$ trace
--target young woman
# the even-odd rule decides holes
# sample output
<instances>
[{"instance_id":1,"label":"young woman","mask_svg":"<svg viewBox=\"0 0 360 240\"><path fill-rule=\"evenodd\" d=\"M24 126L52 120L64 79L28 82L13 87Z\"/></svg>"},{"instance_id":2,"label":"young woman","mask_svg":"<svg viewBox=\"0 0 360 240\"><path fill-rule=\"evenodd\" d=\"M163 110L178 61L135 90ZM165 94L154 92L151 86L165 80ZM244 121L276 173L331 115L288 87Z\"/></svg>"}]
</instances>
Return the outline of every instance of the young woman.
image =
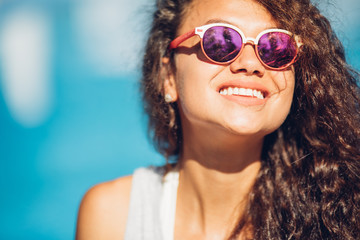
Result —
<instances>
[{"instance_id":1,"label":"young woman","mask_svg":"<svg viewBox=\"0 0 360 240\"><path fill-rule=\"evenodd\" d=\"M360 131L358 74L345 63L344 51L328 22L308 0L158 0L144 58L142 88L146 110L150 118L150 128L156 146L169 162L165 167L138 169L133 175L95 186L84 197L79 213L77 239L280 239L360 239Z\"/></svg>"}]
</instances>

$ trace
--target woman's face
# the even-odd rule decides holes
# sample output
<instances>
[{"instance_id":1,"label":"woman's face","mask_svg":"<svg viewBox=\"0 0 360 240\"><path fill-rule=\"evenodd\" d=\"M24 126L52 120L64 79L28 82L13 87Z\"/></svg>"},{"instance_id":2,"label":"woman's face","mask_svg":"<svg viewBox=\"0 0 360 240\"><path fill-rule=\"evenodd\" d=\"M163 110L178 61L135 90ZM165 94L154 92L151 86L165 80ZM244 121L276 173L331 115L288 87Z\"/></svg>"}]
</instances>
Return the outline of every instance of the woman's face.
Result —
<instances>
[{"instance_id":1,"label":"woman's face","mask_svg":"<svg viewBox=\"0 0 360 240\"><path fill-rule=\"evenodd\" d=\"M232 63L225 65L219 65L209 62L203 54L199 42L199 37L195 36L179 45L175 58L176 72L171 74L165 87L165 92L170 92L177 101L179 106L184 131L194 131L190 129L202 129L212 131L219 130L238 135L253 135L264 136L274 131L282 124L289 112L292 100L294 88L294 71L293 67L280 71L269 70L259 62L252 45L245 45L241 55ZM180 36L196 27L215 22L222 22L231 24L242 30L247 38L254 38L263 30L277 27L276 23L270 14L264 7L251 0L194 0L183 20L178 32ZM265 98L239 95L224 95L224 90L229 91L230 86L232 88L257 90L265 94Z\"/></svg>"}]
</instances>

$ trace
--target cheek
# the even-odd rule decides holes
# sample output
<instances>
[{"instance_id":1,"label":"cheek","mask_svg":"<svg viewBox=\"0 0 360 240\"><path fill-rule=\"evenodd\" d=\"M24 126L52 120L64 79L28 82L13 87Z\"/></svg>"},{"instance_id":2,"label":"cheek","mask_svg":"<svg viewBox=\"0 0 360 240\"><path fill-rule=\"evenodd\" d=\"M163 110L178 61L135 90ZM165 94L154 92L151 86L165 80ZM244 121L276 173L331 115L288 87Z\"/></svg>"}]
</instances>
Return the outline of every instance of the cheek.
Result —
<instances>
[{"instance_id":1,"label":"cheek","mask_svg":"<svg viewBox=\"0 0 360 240\"><path fill-rule=\"evenodd\" d=\"M179 54L176 60L176 69L175 80L179 106L181 110L188 119L195 119L199 118L204 119L207 115L210 107L210 102L212 102L216 93L213 86L212 87L214 77L222 70L219 66L210 64L206 62L199 61L196 55L191 55Z\"/></svg>"},{"instance_id":2,"label":"cheek","mask_svg":"<svg viewBox=\"0 0 360 240\"><path fill-rule=\"evenodd\" d=\"M178 101L180 109L187 115L186 113L190 112L193 107L191 103L194 102L198 102L198 99L196 99L196 92L199 88L198 83L202 76L197 72L197 68L193 66L195 64L189 56L184 60L181 53L176 59L176 72L175 77L176 89L178 96Z\"/></svg>"},{"instance_id":3,"label":"cheek","mask_svg":"<svg viewBox=\"0 0 360 240\"><path fill-rule=\"evenodd\" d=\"M292 69L287 71L277 72L271 72L271 78L273 82L274 87L272 96L269 100L267 104L267 110L264 116L269 125L269 130L273 131L274 130L281 126L289 114L292 103L294 90L295 80L294 73Z\"/></svg>"},{"instance_id":4,"label":"cheek","mask_svg":"<svg viewBox=\"0 0 360 240\"><path fill-rule=\"evenodd\" d=\"M214 76L216 76L216 73L219 72L219 66L213 65L203 61L199 61L196 54L187 55L185 54L178 54L175 59L176 69L175 79L177 91L179 96L180 100L185 100L190 97L193 98L205 94L206 90L211 86L211 81Z\"/></svg>"},{"instance_id":5,"label":"cheek","mask_svg":"<svg viewBox=\"0 0 360 240\"><path fill-rule=\"evenodd\" d=\"M285 89L287 101L289 104L289 110L287 111L290 111L290 106L291 108L294 93L295 83L295 78L294 71L291 71L284 75L285 81L284 79L285 86L284 86L286 90Z\"/></svg>"},{"instance_id":6,"label":"cheek","mask_svg":"<svg viewBox=\"0 0 360 240\"><path fill-rule=\"evenodd\" d=\"M284 95L291 95L291 99L294 91L295 79L294 69L292 67L290 70L277 72L275 71L271 72L271 78L273 79L273 83L275 87L276 87L278 92L284 92Z\"/></svg>"}]
</instances>

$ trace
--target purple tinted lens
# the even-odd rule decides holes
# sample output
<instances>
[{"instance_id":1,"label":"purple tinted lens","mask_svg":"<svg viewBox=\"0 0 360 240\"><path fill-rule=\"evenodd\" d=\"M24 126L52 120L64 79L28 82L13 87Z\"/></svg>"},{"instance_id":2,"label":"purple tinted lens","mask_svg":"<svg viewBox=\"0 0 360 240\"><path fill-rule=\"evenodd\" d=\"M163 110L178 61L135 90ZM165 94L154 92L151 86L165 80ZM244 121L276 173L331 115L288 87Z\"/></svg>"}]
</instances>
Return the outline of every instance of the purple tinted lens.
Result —
<instances>
[{"instance_id":1,"label":"purple tinted lens","mask_svg":"<svg viewBox=\"0 0 360 240\"><path fill-rule=\"evenodd\" d=\"M281 32L271 32L263 35L260 39L258 45L258 52L259 56L264 63L265 64L273 68L280 68L285 67L291 63L295 59L297 52L297 46L295 40L289 35L285 33Z\"/></svg>"},{"instance_id":2,"label":"purple tinted lens","mask_svg":"<svg viewBox=\"0 0 360 240\"><path fill-rule=\"evenodd\" d=\"M208 57L214 61L219 62L227 62L231 60L237 56L241 49L242 43L242 39L238 32L228 27L219 26L215 26L208 29L205 33L203 37L203 49L205 53Z\"/></svg>"}]
</instances>

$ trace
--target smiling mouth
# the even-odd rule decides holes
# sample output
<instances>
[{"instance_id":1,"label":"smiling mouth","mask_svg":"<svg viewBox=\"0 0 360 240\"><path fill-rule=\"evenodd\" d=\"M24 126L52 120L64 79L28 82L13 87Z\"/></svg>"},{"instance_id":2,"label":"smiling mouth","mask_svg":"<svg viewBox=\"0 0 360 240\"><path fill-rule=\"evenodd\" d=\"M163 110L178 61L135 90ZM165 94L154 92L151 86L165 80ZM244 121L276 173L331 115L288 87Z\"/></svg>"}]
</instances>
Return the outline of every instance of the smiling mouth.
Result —
<instances>
[{"instance_id":1,"label":"smiling mouth","mask_svg":"<svg viewBox=\"0 0 360 240\"><path fill-rule=\"evenodd\" d=\"M252 97L260 99L263 99L267 96L262 91L254 89L248 88L230 87L224 87L226 88L221 88L219 92L221 95L228 96L239 96Z\"/></svg>"}]
</instances>

